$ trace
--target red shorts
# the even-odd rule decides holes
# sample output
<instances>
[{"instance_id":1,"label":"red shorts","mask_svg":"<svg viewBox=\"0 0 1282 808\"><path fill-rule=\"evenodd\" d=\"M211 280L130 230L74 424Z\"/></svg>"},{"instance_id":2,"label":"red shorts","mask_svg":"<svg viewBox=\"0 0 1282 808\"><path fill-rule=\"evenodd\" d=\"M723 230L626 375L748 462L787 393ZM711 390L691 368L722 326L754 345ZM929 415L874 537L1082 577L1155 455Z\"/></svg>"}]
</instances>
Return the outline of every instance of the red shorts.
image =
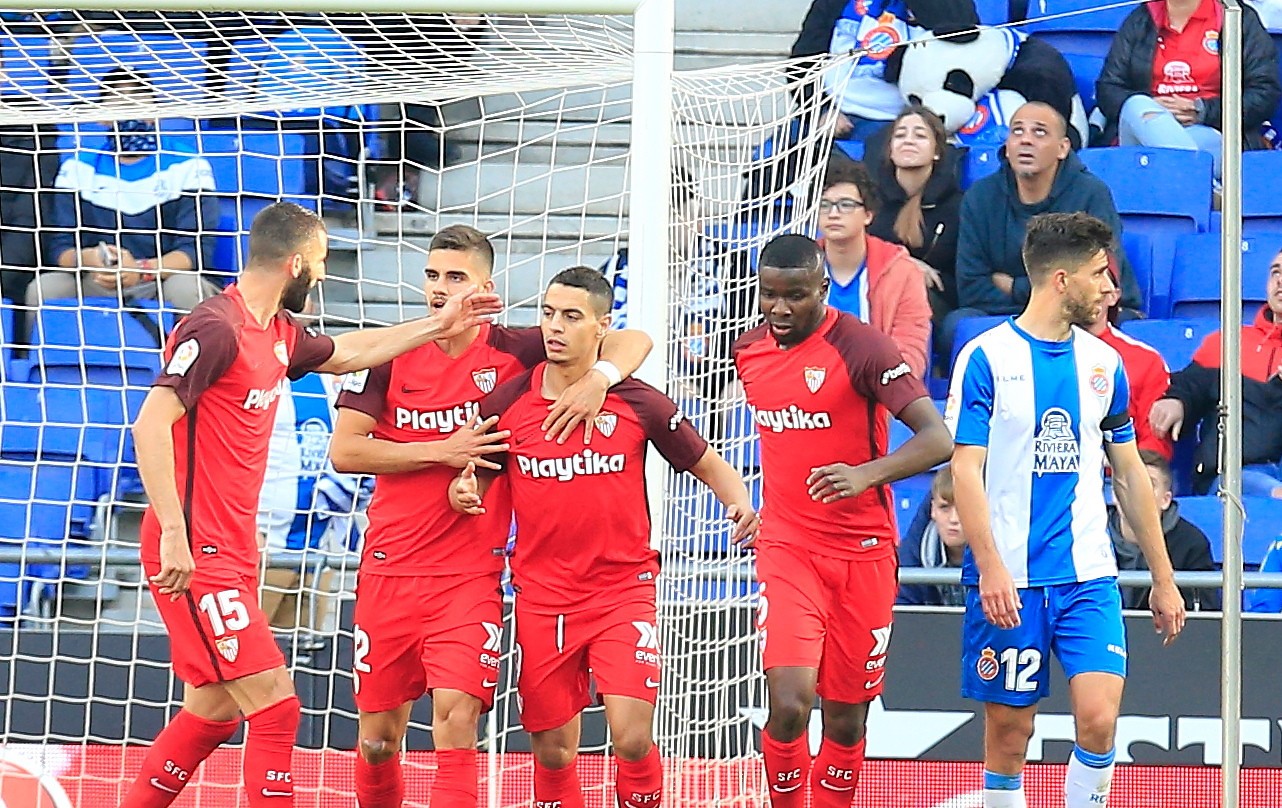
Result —
<instances>
[{"instance_id":1,"label":"red shorts","mask_svg":"<svg viewBox=\"0 0 1282 808\"><path fill-rule=\"evenodd\" d=\"M381 712L397 708L437 688L461 691L480 699L487 710L492 707L502 652L503 607L498 576L491 574L424 578L363 573L358 576L354 617L354 684L356 705L363 712Z\"/></svg>"},{"instance_id":2,"label":"red shorts","mask_svg":"<svg viewBox=\"0 0 1282 808\"><path fill-rule=\"evenodd\" d=\"M594 682L597 695L625 696L656 703L661 673L654 588L639 597L570 614L553 614L525 607L518 596L516 610L516 629L519 703L522 723L528 732L539 732L561 727L592 703L590 685Z\"/></svg>"},{"instance_id":3,"label":"red shorts","mask_svg":"<svg viewBox=\"0 0 1282 808\"><path fill-rule=\"evenodd\" d=\"M758 627L765 671L777 667L818 668L818 694L825 699L851 704L868 703L883 691L886 658L892 626L892 610L897 591L897 558L892 555L879 560L848 561L817 555L795 548L775 544L757 551L757 573L760 584Z\"/></svg>"},{"instance_id":4,"label":"red shorts","mask_svg":"<svg viewBox=\"0 0 1282 808\"><path fill-rule=\"evenodd\" d=\"M155 604L169 634L173 669L180 680L194 687L230 681L284 666L285 660L259 603L259 580L256 572L247 574L199 566L199 562L187 593L174 602L169 595L159 595L156 586L149 584ZM144 573L148 578L159 573L159 565L143 561Z\"/></svg>"}]
</instances>

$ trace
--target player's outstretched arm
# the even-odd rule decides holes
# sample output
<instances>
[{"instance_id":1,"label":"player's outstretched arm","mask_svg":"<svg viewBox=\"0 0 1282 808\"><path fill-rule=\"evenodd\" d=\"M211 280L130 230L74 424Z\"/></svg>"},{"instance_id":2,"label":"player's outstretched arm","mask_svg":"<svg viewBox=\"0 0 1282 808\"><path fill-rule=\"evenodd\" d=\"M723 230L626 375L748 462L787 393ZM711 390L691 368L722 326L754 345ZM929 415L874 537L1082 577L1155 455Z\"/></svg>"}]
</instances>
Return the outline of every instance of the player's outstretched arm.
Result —
<instances>
[{"instance_id":1,"label":"player's outstretched arm","mask_svg":"<svg viewBox=\"0 0 1282 808\"><path fill-rule=\"evenodd\" d=\"M481 293L472 288L450 297L444 306L431 316L384 328L368 329L346 333L334 338L334 353L318 370L322 372L340 374L377 366L430 341L454 336L486 322L502 308L499 296L489 293Z\"/></svg>"},{"instance_id":2,"label":"player's outstretched arm","mask_svg":"<svg viewBox=\"0 0 1282 808\"><path fill-rule=\"evenodd\" d=\"M731 540L742 549L750 548L755 542L759 526L759 519L740 474L710 446L690 469L691 473L707 485L726 509L726 516L735 526Z\"/></svg>"},{"instance_id":3,"label":"player's outstretched arm","mask_svg":"<svg viewBox=\"0 0 1282 808\"><path fill-rule=\"evenodd\" d=\"M946 460L952 450L952 436L934 405L928 398L922 397L911 402L901 410L897 417L914 431L914 436L893 452L858 466L835 463L813 469L808 480L811 498L828 504L844 498L857 496L869 488L894 482L923 472Z\"/></svg>"},{"instance_id":4,"label":"player's outstretched arm","mask_svg":"<svg viewBox=\"0 0 1282 808\"><path fill-rule=\"evenodd\" d=\"M188 588L195 566L190 549L183 509L176 483L173 426L187 411L172 387L155 386L149 392L132 427L139 472L146 492L161 529L160 549L161 571L150 579L159 589L160 594L169 594L174 601Z\"/></svg>"},{"instance_id":5,"label":"player's outstretched arm","mask_svg":"<svg viewBox=\"0 0 1282 808\"><path fill-rule=\"evenodd\" d=\"M1164 645L1174 641L1182 630L1186 619L1184 600L1174 582L1174 570L1168 554L1150 478L1141 458L1136 443L1132 440L1119 443L1106 443L1106 450L1113 473L1113 486L1117 501L1128 523L1134 527L1137 539L1151 573L1153 585L1149 600L1157 633L1165 635Z\"/></svg>"},{"instance_id":6,"label":"player's outstretched arm","mask_svg":"<svg viewBox=\"0 0 1282 808\"><path fill-rule=\"evenodd\" d=\"M610 387L629 377L638 370L653 348L653 341L646 333L635 330L623 330L609 332L602 342L598 366L568 388L548 407L549 413L541 427L549 440L554 438L560 443L564 443L579 423L584 423L584 444L590 443L595 418L600 412Z\"/></svg>"},{"instance_id":7,"label":"player's outstretched arm","mask_svg":"<svg viewBox=\"0 0 1282 808\"><path fill-rule=\"evenodd\" d=\"M475 464L469 462L451 485L449 491L449 500L452 508L457 512L472 515L480 515L485 513L483 502L484 496L493 478L488 474L478 475Z\"/></svg>"},{"instance_id":8,"label":"player's outstretched arm","mask_svg":"<svg viewBox=\"0 0 1282 808\"><path fill-rule=\"evenodd\" d=\"M1021 600L1012 578L1001 558L992 535L988 500L983 482L984 469L988 451L985 446L958 444L954 450L951 465L958 516L980 575L979 592L984 613L989 622L1001 628L1014 628L1020 624Z\"/></svg>"},{"instance_id":9,"label":"player's outstretched arm","mask_svg":"<svg viewBox=\"0 0 1282 808\"><path fill-rule=\"evenodd\" d=\"M439 441L402 443L371 437L377 421L371 416L354 408L340 407L331 442L331 459L336 472L352 474L382 474L415 471L438 464L462 469L470 462L481 468L498 470L501 466L485 456L506 452L509 447L507 440L511 432L507 430L492 431L499 417L493 416L468 427L459 428L449 438Z\"/></svg>"}]
</instances>

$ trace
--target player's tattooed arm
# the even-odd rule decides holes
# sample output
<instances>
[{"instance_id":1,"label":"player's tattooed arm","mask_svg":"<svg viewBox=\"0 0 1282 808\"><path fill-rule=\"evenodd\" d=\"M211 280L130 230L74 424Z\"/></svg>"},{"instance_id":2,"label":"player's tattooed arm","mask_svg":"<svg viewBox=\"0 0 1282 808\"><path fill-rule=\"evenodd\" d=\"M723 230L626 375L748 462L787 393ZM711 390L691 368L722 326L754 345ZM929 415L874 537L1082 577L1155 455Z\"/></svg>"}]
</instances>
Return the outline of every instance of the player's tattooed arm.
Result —
<instances>
[{"instance_id":1,"label":"player's tattooed arm","mask_svg":"<svg viewBox=\"0 0 1282 808\"><path fill-rule=\"evenodd\" d=\"M158 587L160 595L169 595L175 601L187 590L195 569L195 562L190 550L185 519L176 481L173 426L187 410L172 387L156 386L150 389L132 428L140 476L161 530L160 549L161 570L150 581Z\"/></svg>"},{"instance_id":2,"label":"player's tattooed arm","mask_svg":"<svg viewBox=\"0 0 1282 808\"><path fill-rule=\"evenodd\" d=\"M756 539L760 521L740 474L714 450L710 446L689 471L707 485L726 509L726 517L734 526L732 541L742 549L752 548Z\"/></svg>"},{"instance_id":3,"label":"player's tattooed arm","mask_svg":"<svg viewBox=\"0 0 1282 808\"><path fill-rule=\"evenodd\" d=\"M610 387L636 372L652 350L654 341L646 334L635 329L609 332L601 343L600 362L611 364L617 373L617 378L612 378L613 372L595 367L565 390L548 408L549 412L541 427L548 440L556 439L558 443L564 443L579 423L584 423L584 444L590 443L595 419L600 412Z\"/></svg>"},{"instance_id":4,"label":"player's tattooed arm","mask_svg":"<svg viewBox=\"0 0 1282 808\"><path fill-rule=\"evenodd\" d=\"M1113 473L1113 486L1118 505L1128 524L1134 527L1137 539L1151 573L1153 585L1149 600L1156 632L1165 635L1163 644L1168 644L1177 638L1184 626L1186 615L1183 597L1174 581L1174 570L1168 554L1150 478L1133 440L1120 443L1106 443L1105 447Z\"/></svg>"},{"instance_id":5,"label":"player's tattooed arm","mask_svg":"<svg viewBox=\"0 0 1282 808\"><path fill-rule=\"evenodd\" d=\"M990 623L1004 629L1017 627L1020 623L1021 600L1013 579L1001 558L992 535L988 500L984 485L984 468L987 457L987 446L958 444L954 451L951 464L955 492L954 499L963 531L979 572L979 592L984 615Z\"/></svg>"}]
</instances>

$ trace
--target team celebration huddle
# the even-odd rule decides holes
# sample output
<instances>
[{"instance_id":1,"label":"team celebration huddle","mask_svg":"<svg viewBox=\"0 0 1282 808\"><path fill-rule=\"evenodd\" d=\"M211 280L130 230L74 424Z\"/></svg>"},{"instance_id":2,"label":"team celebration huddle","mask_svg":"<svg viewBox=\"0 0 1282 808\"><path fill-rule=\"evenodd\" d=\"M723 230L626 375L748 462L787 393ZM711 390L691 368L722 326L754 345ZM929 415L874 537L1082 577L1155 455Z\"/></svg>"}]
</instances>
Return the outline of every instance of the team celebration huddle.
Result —
<instances>
[{"instance_id":1,"label":"team celebration huddle","mask_svg":"<svg viewBox=\"0 0 1282 808\"><path fill-rule=\"evenodd\" d=\"M830 280L823 247L804 235L780 235L761 248L754 279L760 324L737 337L729 356L758 428L763 479L761 502L665 392L635 377L659 335L610 328L613 288L596 268L565 268L543 289L539 327L511 328L491 322L502 308L491 277L495 252L485 234L462 224L441 229L430 242L424 277L429 316L392 327L325 336L297 322L312 288L325 279L328 234L320 217L290 202L266 207L253 221L247 262L236 283L196 307L169 335L161 370L133 426L139 467L150 502L142 532L142 563L170 639L174 670L185 686L181 709L155 739L122 805L159 808L175 801L202 761L246 726L243 783L249 806L275 808L294 804L293 752L301 716L293 682L258 600L260 563L255 516L277 399L286 381L316 370L344 375L331 449L335 469L376 478L355 593L353 681L359 722L354 778L360 808L401 806L407 786L401 756L413 704L429 695L436 765L431 805L468 808L478 805L478 723L492 707L508 649L534 763L532 804L538 808L584 808L577 767L583 709L602 704L615 760L613 783L620 808L672 806L652 728L663 682L657 587L661 574L646 491L647 446L712 490L738 549L754 556L758 591L757 630L769 708L759 742L773 808L847 808L857 802L869 707L883 692L892 645L899 534L889 484L950 462L965 549L961 690L984 706L983 805L1026 806L1021 774L1038 702L1050 692L1050 655L1067 677L1077 729L1062 796L1066 808L1107 805L1112 778L1115 728L1127 669L1126 638L1106 510L1105 475L1151 569L1153 628L1170 643L1186 620L1129 409L1129 384L1117 352L1085 330L1116 291L1107 262L1116 237L1104 223L1086 214L1044 214L1031 220L1022 250L1032 288L1025 309L961 349L943 416L894 339L828 302ZM913 436L889 451L890 418L906 424ZM822 741L813 757L809 731L816 706L822 715ZM509 567L514 598L507 616L502 580Z\"/></svg>"}]
</instances>

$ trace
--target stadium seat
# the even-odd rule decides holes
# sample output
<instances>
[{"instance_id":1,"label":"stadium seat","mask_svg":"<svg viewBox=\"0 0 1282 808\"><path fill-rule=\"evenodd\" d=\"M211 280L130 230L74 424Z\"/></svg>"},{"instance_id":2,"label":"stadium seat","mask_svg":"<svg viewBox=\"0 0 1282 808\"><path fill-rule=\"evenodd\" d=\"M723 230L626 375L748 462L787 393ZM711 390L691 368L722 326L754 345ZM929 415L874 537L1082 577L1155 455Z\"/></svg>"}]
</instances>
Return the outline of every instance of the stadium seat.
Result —
<instances>
[{"instance_id":1,"label":"stadium seat","mask_svg":"<svg viewBox=\"0 0 1282 808\"><path fill-rule=\"evenodd\" d=\"M37 313L33 333L32 360L27 379L34 382L56 379L62 382L79 381L121 385L149 386L158 371L163 334L161 318L158 312L137 311L135 315L121 309L113 299L89 299L83 300L47 300Z\"/></svg>"},{"instance_id":2,"label":"stadium seat","mask_svg":"<svg viewBox=\"0 0 1282 808\"><path fill-rule=\"evenodd\" d=\"M50 38L39 36L0 36L0 96L43 95L49 88L49 70L52 62L53 48Z\"/></svg>"},{"instance_id":3,"label":"stadium seat","mask_svg":"<svg viewBox=\"0 0 1282 808\"><path fill-rule=\"evenodd\" d=\"M724 416L725 422L721 427L724 431L723 455L732 466L748 474L761 466L760 447L752 411L745 401L734 405Z\"/></svg>"},{"instance_id":4,"label":"stadium seat","mask_svg":"<svg viewBox=\"0 0 1282 808\"><path fill-rule=\"evenodd\" d=\"M1282 501L1268 497L1244 496L1242 500L1246 516L1242 541L1242 552L1244 563L1250 567L1258 567L1272 543L1282 535ZM1210 541L1213 559L1218 566L1223 560L1222 501L1216 496L1179 497L1181 515L1202 530Z\"/></svg>"},{"instance_id":5,"label":"stadium seat","mask_svg":"<svg viewBox=\"0 0 1282 808\"><path fill-rule=\"evenodd\" d=\"M1010 21L1010 10L1008 0L976 0L976 8L982 25L995 26L1004 24Z\"/></svg>"},{"instance_id":6,"label":"stadium seat","mask_svg":"<svg viewBox=\"0 0 1282 808\"><path fill-rule=\"evenodd\" d=\"M904 539L904 534L913 520L923 501L929 497L934 475L933 472L926 472L892 483L891 487L894 504L896 524L900 539Z\"/></svg>"},{"instance_id":7,"label":"stadium seat","mask_svg":"<svg viewBox=\"0 0 1282 808\"><path fill-rule=\"evenodd\" d=\"M1095 106L1095 84L1102 70L1104 62L1104 57L1099 55L1070 52L1063 53L1073 74L1077 91L1082 101L1085 110L1088 114Z\"/></svg>"},{"instance_id":8,"label":"stadium seat","mask_svg":"<svg viewBox=\"0 0 1282 808\"><path fill-rule=\"evenodd\" d=\"M965 345L980 334L985 332L1000 324L1009 318L1005 316L983 316L966 318L959 321L954 334L952 350L949 367L954 370L958 356Z\"/></svg>"},{"instance_id":9,"label":"stadium seat","mask_svg":"<svg viewBox=\"0 0 1282 808\"><path fill-rule=\"evenodd\" d=\"M1133 271L1142 297L1144 312L1149 316L1158 316L1154 312L1160 301L1155 289L1157 282L1153 260L1152 240L1144 233L1124 231L1122 235L1122 248ZM1169 268L1162 271L1165 288L1169 290ZM1169 296L1169 292L1164 292L1163 296Z\"/></svg>"},{"instance_id":10,"label":"stadium seat","mask_svg":"<svg viewBox=\"0 0 1282 808\"><path fill-rule=\"evenodd\" d=\"M1094 56L1102 59L1107 55L1114 34L1134 7L1130 3L1101 7L1098 0L1037 0L1028 4L1027 18L1020 28L1031 34L1050 43L1062 52Z\"/></svg>"},{"instance_id":11,"label":"stadium seat","mask_svg":"<svg viewBox=\"0 0 1282 808\"><path fill-rule=\"evenodd\" d=\"M1171 286L1171 314L1177 318L1218 318L1220 313L1221 287L1220 235L1212 232L1182 236L1176 241ZM1266 284L1271 260L1282 247L1282 234L1243 239L1242 276L1243 320L1248 323L1253 320L1260 306L1265 300Z\"/></svg>"},{"instance_id":12,"label":"stadium seat","mask_svg":"<svg viewBox=\"0 0 1282 808\"><path fill-rule=\"evenodd\" d=\"M1188 365L1194 353L1207 335L1219 329L1219 319L1139 319L1127 321L1121 325L1121 330L1128 335L1153 347L1160 353L1172 372L1179 371Z\"/></svg>"},{"instance_id":13,"label":"stadium seat","mask_svg":"<svg viewBox=\"0 0 1282 808\"><path fill-rule=\"evenodd\" d=\"M206 94L206 44L200 40L164 34L141 34L129 32L100 32L77 38L70 48L71 65L61 87L70 101L83 102L96 100L100 97L102 76L122 66L145 76L157 92L168 98L196 101L202 100Z\"/></svg>"},{"instance_id":14,"label":"stadium seat","mask_svg":"<svg viewBox=\"0 0 1282 808\"><path fill-rule=\"evenodd\" d=\"M1243 234L1249 236L1271 234L1282 234L1282 195L1278 194L1277 181L1282 175L1282 150L1253 150L1244 152L1242 156L1242 202ZM1282 127L1282 120L1277 124Z\"/></svg>"},{"instance_id":15,"label":"stadium seat","mask_svg":"<svg viewBox=\"0 0 1282 808\"><path fill-rule=\"evenodd\" d=\"M249 195L277 198L304 195L306 186L303 165L301 159L306 153L302 136L296 133L264 132L206 131L198 135L198 151L210 164L214 175L216 192L230 196ZM223 223L234 217L224 214Z\"/></svg>"},{"instance_id":16,"label":"stadium seat","mask_svg":"<svg viewBox=\"0 0 1282 808\"><path fill-rule=\"evenodd\" d=\"M972 146L967 149L965 158L961 166L961 173L960 184L963 190L967 189L977 181L998 171L1000 167L1000 158L1003 146Z\"/></svg>"},{"instance_id":17,"label":"stadium seat","mask_svg":"<svg viewBox=\"0 0 1282 808\"><path fill-rule=\"evenodd\" d=\"M1168 218L1189 222L1197 232L1207 232L1211 207L1213 167L1211 154L1203 152L1133 146L1084 149L1079 152L1079 157L1091 172L1106 182L1112 192L1118 212L1124 216ZM1128 229L1131 219L1126 218Z\"/></svg>"}]
</instances>

